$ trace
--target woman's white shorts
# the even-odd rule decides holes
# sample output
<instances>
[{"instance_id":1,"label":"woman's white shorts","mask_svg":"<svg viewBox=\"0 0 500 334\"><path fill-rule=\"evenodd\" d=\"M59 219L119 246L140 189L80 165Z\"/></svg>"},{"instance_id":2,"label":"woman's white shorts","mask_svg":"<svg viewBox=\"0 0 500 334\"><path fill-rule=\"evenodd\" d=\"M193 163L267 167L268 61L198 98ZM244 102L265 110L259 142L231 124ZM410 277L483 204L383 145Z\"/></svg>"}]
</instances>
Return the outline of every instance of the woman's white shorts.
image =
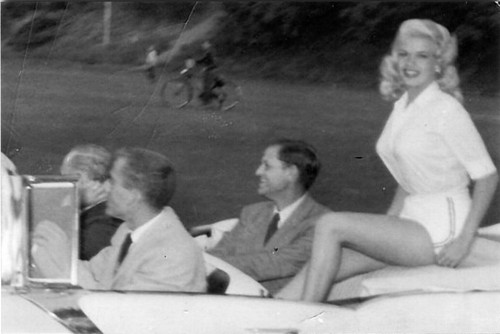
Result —
<instances>
[{"instance_id":1,"label":"woman's white shorts","mask_svg":"<svg viewBox=\"0 0 500 334\"><path fill-rule=\"evenodd\" d=\"M436 194L413 194L406 197L400 217L415 221L423 225L430 235L434 248L436 254L448 243L457 237L461 232L470 209L471 199L467 189L462 190Z\"/></svg>"}]
</instances>

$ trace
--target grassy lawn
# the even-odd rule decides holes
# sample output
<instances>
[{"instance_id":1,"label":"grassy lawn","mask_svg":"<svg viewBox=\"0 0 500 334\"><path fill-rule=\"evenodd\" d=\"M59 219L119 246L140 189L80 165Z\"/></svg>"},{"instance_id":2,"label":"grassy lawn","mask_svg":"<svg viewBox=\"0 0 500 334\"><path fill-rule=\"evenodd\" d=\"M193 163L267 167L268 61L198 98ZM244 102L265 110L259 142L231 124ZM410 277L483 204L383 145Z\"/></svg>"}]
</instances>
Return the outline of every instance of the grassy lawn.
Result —
<instances>
[{"instance_id":1,"label":"grassy lawn","mask_svg":"<svg viewBox=\"0 0 500 334\"><path fill-rule=\"evenodd\" d=\"M110 68L84 67L80 65L28 60L25 64L19 59L2 59L2 149L9 140L6 125L12 124L24 149L12 159L22 174L57 174L62 157L74 145L85 143L97 143L111 149L129 145L146 147L166 154L174 163L178 172L178 187L172 205L187 227L237 216L242 206L262 199L256 194L257 180L254 174L264 148L269 140L280 137L301 138L317 146L324 168L311 193L320 201L335 210L353 210L365 212L384 212L391 200L395 183L374 152L375 142L391 109L391 105L381 100L376 90L362 91L331 87L271 82L234 78L242 85L245 103L230 111L222 112L190 108L175 110L162 105L142 73L120 71ZM466 95L466 105L485 141L496 165L500 167L500 117L498 97L471 96ZM499 191L484 223L489 224L500 221L500 196Z\"/></svg>"}]
</instances>

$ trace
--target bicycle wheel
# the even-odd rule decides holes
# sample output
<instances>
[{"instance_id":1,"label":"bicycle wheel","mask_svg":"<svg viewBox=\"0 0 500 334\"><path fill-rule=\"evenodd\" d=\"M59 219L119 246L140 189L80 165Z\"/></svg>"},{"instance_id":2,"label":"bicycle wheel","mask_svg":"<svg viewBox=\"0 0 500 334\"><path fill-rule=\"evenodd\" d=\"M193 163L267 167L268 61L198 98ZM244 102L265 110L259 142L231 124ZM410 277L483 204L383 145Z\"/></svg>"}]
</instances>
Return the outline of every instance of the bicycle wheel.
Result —
<instances>
[{"instance_id":1,"label":"bicycle wheel","mask_svg":"<svg viewBox=\"0 0 500 334\"><path fill-rule=\"evenodd\" d=\"M174 108L179 109L185 107L192 99L193 92L191 87L183 81L173 80L167 82L162 89L162 93L161 94L163 103L166 103Z\"/></svg>"},{"instance_id":2,"label":"bicycle wheel","mask_svg":"<svg viewBox=\"0 0 500 334\"><path fill-rule=\"evenodd\" d=\"M220 88L219 97L220 109L224 111L230 110L235 107L242 102L242 91L240 86L235 83L231 81L226 81L223 87Z\"/></svg>"}]
</instances>

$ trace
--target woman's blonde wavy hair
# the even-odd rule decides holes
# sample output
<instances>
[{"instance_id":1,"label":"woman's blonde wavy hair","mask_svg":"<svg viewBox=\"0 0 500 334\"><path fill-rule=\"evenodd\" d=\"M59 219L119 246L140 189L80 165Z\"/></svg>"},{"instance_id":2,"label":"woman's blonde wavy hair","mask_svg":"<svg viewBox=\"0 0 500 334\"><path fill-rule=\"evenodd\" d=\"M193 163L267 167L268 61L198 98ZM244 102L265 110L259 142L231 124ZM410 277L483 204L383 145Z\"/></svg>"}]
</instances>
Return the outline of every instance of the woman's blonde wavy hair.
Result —
<instances>
[{"instance_id":1,"label":"woman's blonde wavy hair","mask_svg":"<svg viewBox=\"0 0 500 334\"><path fill-rule=\"evenodd\" d=\"M462 103L463 99L459 85L460 81L455 64L455 60L457 56L457 41L456 36L450 34L446 28L439 24L427 19L411 19L403 22L400 26L397 34L391 48L391 52L383 58L380 68L381 78L379 88L380 92L385 99L390 100L395 100L401 97L405 90L399 71L397 63L397 47L401 40L411 37L425 37L430 39L436 43L437 47L436 57L437 57L440 71L436 73L436 80L441 90L453 96Z\"/></svg>"}]
</instances>

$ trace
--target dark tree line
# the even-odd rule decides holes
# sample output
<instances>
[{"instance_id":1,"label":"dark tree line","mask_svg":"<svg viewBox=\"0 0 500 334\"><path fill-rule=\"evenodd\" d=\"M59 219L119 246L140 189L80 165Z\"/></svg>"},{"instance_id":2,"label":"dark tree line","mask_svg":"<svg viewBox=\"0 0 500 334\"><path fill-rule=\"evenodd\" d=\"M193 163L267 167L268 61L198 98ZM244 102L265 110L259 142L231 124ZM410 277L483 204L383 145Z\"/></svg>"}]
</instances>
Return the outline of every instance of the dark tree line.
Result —
<instances>
[{"instance_id":1,"label":"dark tree line","mask_svg":"<svg viewBox=\"0 0 500 334\"><path fill-rule=\"evenodd\" d=\"M288 70L280 71L280 67L289 66L288 72L296 72L298 77L315 68L322 75L332 68L338 76L342 68L348 73L360 72L372 78L378 67L378 60L387 51L400 23L407 18L429 18L445 26L457 35L459 42L459 68L468 81L486 82L489 86L499 87L500 8L494 1L476 2L469 1L457 2L341 2L296 2L282 1L250 2L246 1L238 2L220 2L218 8L228 13L220 20L220 30L215 39L220 56L251 62L257 60L261 63L272 64L271 68L280 76ZM63 10L66 18L88 12L102 12L102 2L71 2L70 6L65 2L17 2L11 1L2 3L2 44L10 38L13 46L21 50L25 47L31 29L31 46L42 45L62 32L57 30ZM170 2L114 2L114 8L130 13L136 18L156 21L160 25L170 21L182 22L189 16L194 6L198 13L214 8L211 3L186 1ZM35 26L30 26L30 16L36 8L38 14ZM292 63L297 64L294 68L290 68Z\"/></svg>"},{"instance_id":2,"label":"dark tree line","mask_svg":"<svg viewBox=\"0 0 500 334\"><path fill-rule=\"evenodd\" d=\"M487 75L498 84L500 36L500 8L494 1L482 2L370 2L224 2L224 7L229 15L225 18L219 40L227 53L241 53L250 56L269 50L286 54L301 54L314 58L320 64L329 60L342 63L348 67L362 70L375 71L377 64L373 59L381 57L388 49L400 23L408 18L426 18L431 19L445 26L459 38L459 54L458 65L473 77Z\"/></svg>"},{"instance_id":3,"label":"dark tree line","mask_svg":"<svg viewBox=\"0 0 500 334\"><path fill-rule=\"evenodd\" d=\"M494 41L498 44L500 28L500 7L494 2L473 2L464 2L230 2L224 3L224 8L229 15L225 18L223 24L225 28L221 35L229 42L236 45L259 49L263 47L291 47L298 43L308 43L320 41L351 42L366 43L373 45L387 44L392 38L399 24L404 20L411 18L426 18L431 19L445 26L452 32L456 32L465 44L487 44Z\"/></svg>"}]
</instances>

